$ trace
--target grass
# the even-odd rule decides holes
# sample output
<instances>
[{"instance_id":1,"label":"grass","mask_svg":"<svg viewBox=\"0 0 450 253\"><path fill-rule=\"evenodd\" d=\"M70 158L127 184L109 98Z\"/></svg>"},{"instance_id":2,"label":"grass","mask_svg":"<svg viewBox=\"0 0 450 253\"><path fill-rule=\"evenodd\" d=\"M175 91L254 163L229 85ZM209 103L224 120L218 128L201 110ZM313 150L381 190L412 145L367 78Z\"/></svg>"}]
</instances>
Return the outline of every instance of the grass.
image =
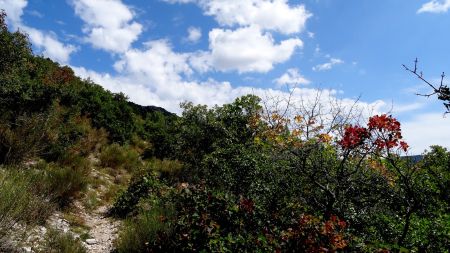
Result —
<instances>
[{"instance_id":1,"label":"grass","mask_svg":"<svg viewBox=\"0 0 450 253\"><path fill-rule=\"evenodd\" d=\"M45 195L41 195L38 190L42 175L34 171L27 171L12 168L8 169L0 169L0 238L6 235L14 224L19 223L30 225L41 223L43 223L53 210L53 205L46 200Z\"/></svg>"},{"instance_id":2,"label":"grass","mask_svg":"<svg viewBox=\"0 0 450 253\"><path fill-rule=\"evenodd\" d=\"M84 229L88 229L90 228L86 225L86 221L81 217L73 213L64 213L63 216L66 221L73 227L79 227Z\"/></svg>"},{"instance_id":3,"label":"grass","mask_svg":"<svg viewBox=\"0 0 450 253\"><path fill-rule=\"evenodd\" d=\"M182 171L184 167L182 163L176 160L171 160L165 159L163 160L155 159L150 162L150 167L152 168L159 173L160 173L163 178L173 178L179 176Z\"/></svg>"},{"instance_id":4,"label":"grass","mask_svg":"<svg viewBox=\"0 0 450 253\"><path fill-rule=\"evenodd\" d=\"M65 167L53 166L51 165L47 170L46 184L49 188L49 193L54 201L59 204L60 207L64 207L71 203L74 197L78 196L81 191L85 190L88 184L87 172L73 167Z\"/></svg>"},{"instance_id":5,"label":"grass","mask_svg":"<svg viewBox=\"0 0 450 253\"><path fill-rule=\"evenodd\" d=\"M48 231L40 253L85 253L87 252L82 243L80 239L75 239L72 235L68 233L64 233L54 229L47 230Z\"/></svg>"},{"instance_id":6,"label":"grass","mask_svg":"<svg viewBox=\"0 0 450 253\"><path fill-rule=\"evenodd\" d=\"M83 204L86 208L87 209L91 211L98 207L101 204L99 199L98 194L95 190L89 190L83 200Z\"/></svg>"},{"instance_id":7,"label":"grass","mask_svg":"<svg viewBox=\"0 0 450 253\"><path fill-rule=\"evenodd\" d=\"M165 217L171 216L172 210L160 207L154 207L149 211L142 213L136 217L126 220L121 230L115 246L118 253L135 252L152 252L148 250L152 248L152 243L156 242L160 236L170 234L170 228L168 224L163 221Z\"/></svg>"},{"instance_id":8,"label":"grass","mask_svg":"<svg viewBox=\"0 0 450 253\"><path fill-rule=\"evenodd\" d=\"M128 146L121 146L115 143L106 147L101 151L100 156L101 165L104 167L109 167L115 169L119 169L121 168L130 171L136 168L141 166L141 162L139 153L133 149Z\"/></svg>"}]
</instances>

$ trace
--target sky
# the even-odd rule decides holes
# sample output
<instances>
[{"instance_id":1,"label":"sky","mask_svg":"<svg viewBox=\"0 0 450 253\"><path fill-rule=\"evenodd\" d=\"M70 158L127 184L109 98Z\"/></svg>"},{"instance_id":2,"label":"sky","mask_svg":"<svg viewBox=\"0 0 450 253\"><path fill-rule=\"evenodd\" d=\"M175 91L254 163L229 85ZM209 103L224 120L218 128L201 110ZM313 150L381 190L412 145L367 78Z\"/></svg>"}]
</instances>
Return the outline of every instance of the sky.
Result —
<instances>
[{"instance_id":1,"label":"sky","mask_svg":"<svg viewBox=\"0 0 450 253\"><path fill-rule=\"evenodd\" d=\"M321 101L326 104L333 100L349 107L355 103L376 113L390 112L401 122L404 137L411 147L410 154L420 154L432 144L450 147L450 116L444 116L444 107L435 97L427 98L415 95L429 92L426 85L402 68L402 63L413 67L415 57L419 59L418 66L428 80L439 83L441 72L450 72L450 0L272 0L35 0L0 0L0 9L4 9L8 16L7 22L11 30L20 29L28 34L35 53L72 67L77 75L90 79L111 91L125 93L130 100L139 104L161 106L172 112L181 113L179 104L185 101L212 106L231 102L237 97L250 93L266 98L291 96L300 100L315 98L318 91L322 93Z\"/></svg>"}]
</instances>

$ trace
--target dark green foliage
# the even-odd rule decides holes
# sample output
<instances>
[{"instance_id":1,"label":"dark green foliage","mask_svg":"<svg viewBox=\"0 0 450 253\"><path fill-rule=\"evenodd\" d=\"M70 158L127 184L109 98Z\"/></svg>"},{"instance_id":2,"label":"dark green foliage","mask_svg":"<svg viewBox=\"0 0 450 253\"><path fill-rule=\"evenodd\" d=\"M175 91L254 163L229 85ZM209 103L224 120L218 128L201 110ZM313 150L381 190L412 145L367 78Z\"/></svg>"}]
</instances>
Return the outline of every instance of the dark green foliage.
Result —
<instances>
[{"instance_id":1,"label":"dark green foliage","mask_svg":"<svg viewBox=\"0 0 450 253\"><path fill-rule=\"evenodd\" d=\"M313 252L317 249L330 250L342 249L346 246L345 239L346 223L341 221L336 217L326 221L310 215L303 215L291 213L291 217L285 220L271 212L267 215L258 210L256 204L253 200L231 194L212 191L200 186L181 185L177 190L160 196L156 202L153 197L141 203L142 210L138 216L127 221L126 229L122 233L118 241L118 252L155 252L259 252L288 251L296 248L302 251ZM295 211L295 207L291 207L290 212ZM149 224L154 224L150 228Z\"/></svg>"},{"instance_id":2,"label":"dark green foliage","mask_svg":"<svg viewBox=\"0 0 450 253\"><path fill-rule=\"evenodd\" d=\"M27 59L31 54L31 49L30 44L27 38L24 34L19 31L14 33L10 33L6 24L6 13L2 10L0 10L0 45L2 45L0 48L0 55L3 57L0 57L0 77L2 77L0 80L2 82L9 77L11 77L15 74L17 74L17 70L27 63Z\"/></svg>"},{"instance_id":3,"label":"dark green foliage","mask_svg":"<svg viewBox=\"0 0 450 253\"><path fill-rule=\"evenodd\" d=\"M237 99L234 103L211 109L207 109L207 107L199 105L195 106L191 103L186 103L182 104L183 114L176 124L177 131L176 136L177 142L175 158L185 163L187 167L185 180L194 181L204 177L200 168L205 155L212 153L218 147L233 144L252 144L254 131L247 126L249 122L256 112L261 108L259 104L260 99L255 96L249 95Z\"/></svg>"},{"instance_id":4,"label":"dark green foliage","mask_svg":"<svg viewBox=\"0 0 450 253\"><path fill-rule=\"evenodd\" d=\"M159 189L159 183L157 179L152 175L147 173L134 178L131 182L126 191L122 192L118 197L110 211L109 211L112 215L120 217L125 217L135 210L136 205L138 204L141 199L149 195L151 192L156 193Z\"/></svg>"},{"instance_id":5,"label":"dark green foliage","mask_svg":"<svg viewBox=\"0 0 450 253\"><path fill-rule=\"evenodd\" d=\"M172 117L170 113L160 108L154 107L141 107L128 101L124 94L115 94L105 90L100 86L88 80L82 80L74 75L73 71L67 66L61 66L49 59L33 56L30 47L27 37L19 31L14 33L9 32L5 23L5 15L2 11L0 23L0 42L2 46L0 50L0 106L1 120L13 125L18 115L29 115L33 113L42 113L48 111L52 105L58 104L67 109L61 123L69 122L71 117L82 116L89 117L93 126L97 128L104 128L109 134L112 141L123 143L128 142L134 134L138 132L139 118L144 118L157 112L162 112L163 116Z\"/></svg>"},{"instance_id":6,"label":"dark green foliage","mask_svg":"<svg viewBox=\"0 0 450 253\"><path fill-rule=\"evenodd\" d=\"M128 215L139 217L161 203L170 203L174 208L173 217L159 222L151 233L157 242L150 243L142 252L163 251L198 251L243 252L298 251L302 252L349 251L409 250L430 252L443 251L449 240L448 232L450 228L447 220L449 211L448 194L448 152L437 146L418 163L392 154L385 156L379 153L370 154L358 151L344 151L332 143L313 138L294 146L289 143L290 131L282 130L277 140L276 131L268 125L254 121L260 112L257 100L250 96L236 100L231 104L211 109L184 103L184 115L175 121L175 128L170 128L176 140L170 142L167 154L182 161L184 166L183 174L161 176L161 180L169 184L169 190L157 190L162 184L153 184L152 190L136 191L131 183L128 196L134 196ZM265 136L259 137L260 131L267 131L275 136L273 141ZM129 227L137 226L142 222L138 218L129 220ZM128 230L128 238L133 238L132 231ZM159 141L170 140L170 137L162 137Z\"/></svg>"},{"instance_id":7,"label":"dark green foliage","mask_svg":"<svg viewBox=\"0 0 450 253\"><path fill-rule=\"evenodd\" d=\"M142 135L148 139L152 145L151 147L144 151L144 158L148 158L155 157L159 159L168 158L173 158L177 156L177 140L178 142L177 134L178 130L176 125L177 119L175 116L164 116L164 113L156 112L151 114L147 114L145 120L143 124L143 133Z\"/></svg>"}]
</instances>

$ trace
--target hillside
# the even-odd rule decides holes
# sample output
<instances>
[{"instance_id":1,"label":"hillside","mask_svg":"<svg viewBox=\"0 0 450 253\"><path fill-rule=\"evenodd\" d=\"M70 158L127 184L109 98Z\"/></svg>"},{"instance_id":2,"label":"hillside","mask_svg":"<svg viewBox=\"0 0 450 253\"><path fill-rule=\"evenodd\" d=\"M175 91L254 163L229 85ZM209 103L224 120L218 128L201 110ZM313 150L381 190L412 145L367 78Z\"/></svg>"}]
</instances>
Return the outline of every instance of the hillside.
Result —
<instances>
[{"instance_id":1,"label":"hillside","mask_svg":"<svg viewBox=\"0 0 450 253\"><path fill-rule=\"evenodd\" d=\"M450 239L450 151L435 145L419 159L403 159L408 148L401 135L401 124L392 115L376 115L360 121L342 108L323 116L316 111L320 104L287 110L266 106L274 101L264 101L253 95L241 96L231 103L210 108L186 102L181 105L183 112L180 117L156 106L143 106L130 102L124 94L113 93L90 81L77 77L71 68L33 54L27 35L9 31L2 12L0 22L0 252L312 252L447 252Z\"/></svg>"}]
</instances>

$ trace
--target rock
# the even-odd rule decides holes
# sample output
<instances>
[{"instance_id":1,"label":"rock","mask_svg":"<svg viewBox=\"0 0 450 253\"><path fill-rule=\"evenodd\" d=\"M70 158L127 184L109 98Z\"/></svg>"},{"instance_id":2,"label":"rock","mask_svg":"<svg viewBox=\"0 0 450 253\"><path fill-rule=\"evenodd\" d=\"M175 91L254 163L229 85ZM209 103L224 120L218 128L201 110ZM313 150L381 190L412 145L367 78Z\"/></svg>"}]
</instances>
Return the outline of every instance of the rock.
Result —
<instances>
[{"instance_id":1,"label":"rock","mask_svg":"<svg viewBox=\"0 0 450 253\"><path fill-rule=\"evenodd\" d=\"M33 252L31 247L23 247L22 250L22 252L27 253L32 253Z\"/></svg>"},{"instance_id":2,"label":"rock","mask_svg":"<svg viewBox=\"0 0 450 253\"><path fill-rule=\"evenodd\" d=\"M45 227L41 226L40 229L41 234L46 234L47 233L47 229Z\"/></svg>"},{"instance_id":3,"label":"rock","mask_svg":"<svg viewBox=\"0 0 450 253\"><path fill-rule=\"evenodd\" d=\"M96 239L87 239L85 242L89 245L93 245L97 243Z\"/></svg>"}]
</instances>

